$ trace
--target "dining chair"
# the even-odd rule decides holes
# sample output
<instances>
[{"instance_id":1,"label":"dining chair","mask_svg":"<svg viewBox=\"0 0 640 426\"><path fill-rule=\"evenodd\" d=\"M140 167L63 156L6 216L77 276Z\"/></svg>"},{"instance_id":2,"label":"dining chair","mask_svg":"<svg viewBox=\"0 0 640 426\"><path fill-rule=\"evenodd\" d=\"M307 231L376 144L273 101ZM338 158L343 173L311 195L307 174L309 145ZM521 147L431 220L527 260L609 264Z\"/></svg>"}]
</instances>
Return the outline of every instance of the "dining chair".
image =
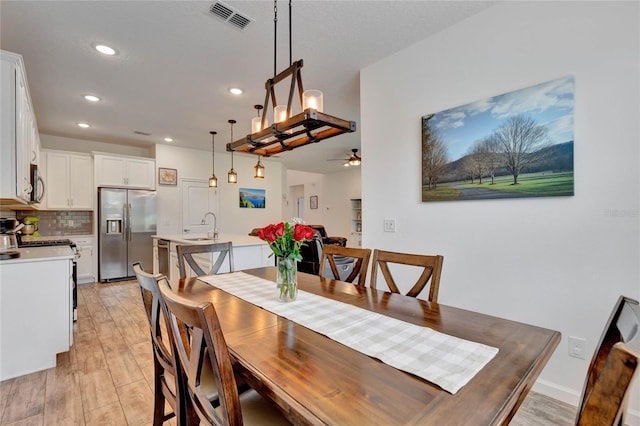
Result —
<instances>
[{"instance_id":1,"label":"dining chair","mask_svg":"<svg viewBox=\"0 0 640 426\"><path fill-rule=\"evenodd\" d=\"M640 309L638 301L626 297L620 296L613 309L590 364L581 397L576 418L576 425L606 424L611 425L623 425L626 411L628 394L634 373L637 369L638 355L640 348Z\"/></svg>"},{"instance_id":2,"label":"dining chair","mask_svg":"<svg viewBox=\"0 0 640 426\"><path fill-rule=\"evenodd\" d=\"M166 279L161 279L158 283L163 302L163 306L173 332L173 341L177 356L186 375L187 389L191 404L201 424L212 425L270 425L289 424L281 412L252 389L239 395L230 356L214 306L209 302L194 302L176 294L171 290ZM211 364L216 387L219 391L219 404L212 404L203 389L201 381L203 366L207 360Z\"/></svg>"},{"instance_id":3,"label":"dining chair","mask_svg":"<svg viewBox=\"0 0 640 426\"><path fill-rule=\"evenodd\" d=\"M171 348L170 330L163 326L162 315L160 295L157 282L161 275L151 275L143 270L140 263L133 263L133 269L140 287L142 299L149 323L154 359L154 404L153 425L157 426L174 417L177 419L178 424L185 424L186 418L185 395L181 395L180 390L185 387L181 382L184 377ZM165 414L165 400L173 411Z\"/></svg>"},{"instance_id":4,"label":"dining chair","mask_svg":"<svg viewBox=\"0 0 640 426\"><path fill-rule=\"evenodd\" d=\"M233 251L231 242L222 242L218 243L185 245L176 245L180 278L187 278L187 269L187 264L195 274L197 276L217 274L226 259L228 259L229 269L230 273L234 271ZM197 254L210 254L207 260L211 265L208 272L204 270L202 265L197 261ZM219 254L218 255L214 262L215 254Z\"/></svg>"},{"instance_id":5,"label":"dining chair","mask_svg":"<svg viewBox=\"0 0 640 426\"><path fill-rule=\"evenodd\" d=\"M371 253L370 249L346 247L335 245L324 245L323 247L319 275L325 277L331 278L351 283L358 277L357 285L363 287L366 285L366 277Z\"/></svg>"},{"instance_id":6,"label":"dining chair","mask_svg":"<svg viewBox=\"0 0 640 426\"><path fill-rule=\"evenodd\" d=\"M371 282L370 287L376 288L378 266L379 267L390 291L394 293L400 293L396 283L392 276L389 268L389 264L396 264L409 265L423 268L419 278L406 295L412 297L417 297L422 291L430 280L429 292L427 300L433 302L437 302L441 272L443 263L443 256L439 255L424 255L400 253L375 249L373 252Z\"/></svg>"}]
</instances>

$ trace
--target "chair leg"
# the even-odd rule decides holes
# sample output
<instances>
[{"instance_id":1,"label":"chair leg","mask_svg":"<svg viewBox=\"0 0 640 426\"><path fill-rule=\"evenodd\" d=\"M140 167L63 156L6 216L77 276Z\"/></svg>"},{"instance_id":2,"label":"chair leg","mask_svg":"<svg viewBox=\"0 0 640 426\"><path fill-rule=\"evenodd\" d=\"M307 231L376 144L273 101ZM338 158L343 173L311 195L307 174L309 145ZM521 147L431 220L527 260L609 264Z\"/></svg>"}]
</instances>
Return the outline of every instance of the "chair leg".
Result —
<instances>
[{"instance_id":1,"label":"chair leg","mask_svg":"<svg viewBox=\"0 0 640 426\"><path fill-rule=\"evenodd\" d=\"M162 381L161 376L164 372L162 366L154 358L154 407L153 426L162 426L165 420L165 416L164 412L165 408L165 398L162 389Z\"/></svg>"}]
</instances>

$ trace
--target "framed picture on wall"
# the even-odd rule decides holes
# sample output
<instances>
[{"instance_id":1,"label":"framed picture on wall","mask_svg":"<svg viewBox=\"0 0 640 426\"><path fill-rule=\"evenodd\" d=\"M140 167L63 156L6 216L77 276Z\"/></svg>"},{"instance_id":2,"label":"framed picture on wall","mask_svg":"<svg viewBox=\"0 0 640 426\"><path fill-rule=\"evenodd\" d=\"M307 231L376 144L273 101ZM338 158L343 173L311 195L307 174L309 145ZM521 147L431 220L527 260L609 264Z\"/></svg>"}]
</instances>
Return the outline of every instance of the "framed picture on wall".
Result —
<instances>
[{"instance_id":1,"label":"framed picture on wall","mask_svg":"<svg viewBox=\"0 0 640 426\"><path fill-rule=\"evenodd\" d=\"M574 112L574 80L572 75L431 114L422 117L422 202L534 197L574 196L574 136L573 132Z\"/></svg>"},{"instance_id":2,"label":"framed picture on wall","mask_svg":"<svg viewBox=\"0 0 640 426\"><path fill-rule=\"evenodd\" d=\"M315 196L311 196L310 199L310 209L317 209L318 207L318 197L317 195Z\"/></svg>"},{"instance_id":3,"label":"framed picture on wall","mask_svg":"<svg viewBox=\"0 0 640 426\"><path fill-rule=\"evenodd\" d=\"M158 168L158 183L161 185L177 185L177 169L167 168Z\"/></svg>"},{"instance_id":4,"label":"framed picture on wall","mask_svg":"<svg viewBox=\"0 0 640 426\"><path fill-rule=\"evenodd\" d=\"M266 204L266 193L265 189L245 188L239 188L239 208L265 208Z\"/></svg>"}]
</instances>

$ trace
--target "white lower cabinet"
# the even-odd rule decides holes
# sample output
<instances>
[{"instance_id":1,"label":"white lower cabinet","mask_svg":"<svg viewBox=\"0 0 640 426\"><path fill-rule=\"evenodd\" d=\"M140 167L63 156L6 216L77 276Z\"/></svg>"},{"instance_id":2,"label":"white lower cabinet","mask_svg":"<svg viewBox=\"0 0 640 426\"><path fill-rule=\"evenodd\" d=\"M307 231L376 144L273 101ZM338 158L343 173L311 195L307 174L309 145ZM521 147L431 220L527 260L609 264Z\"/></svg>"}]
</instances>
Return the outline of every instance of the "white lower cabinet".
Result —
<instances>
[{"instance_id":1,"label":"white lower cabinet","mask_svg":"<svg viewBox=\"0 0 640 426\"><path fill-rule=\"evenodd\" d=\"M49 260L12 263L3 263L0 268L0 360L0 380L5 380L56 366L56 354L68 351L73 342L73 321L71 317L72 295L71 259L67 258Z\"/></svg>"},{"instance_id":2,"label":"white lower cabinet","mask_svg":"<svg viewBox=\"0 0 640 426\"><path fill-rule=\"evenodd\" d=\"M94 245L95 237L71 237L72 241L76 244L80 256L77 262L77 272L78 284L92 283L96 281L95 264Z\"/></svg>"},{"instance_id":3,"label":"white lower cabinet","mask_svg":"<svg viewBox=\"0 0 640 426\"><path fill-rule=\"evenodd\" d=\"M258 245L245 245L233 246L234 271L238 271L242 270L274 265L273 257L269 257L271 251L268 245L264 244ZM177 251L175 242L171 242L169 256L169 274L168 278L173 282L178 280L180 276L179 272L178 263ZM199 254L194 256L205 271L209 269L211 265L217 258L217 253L213 259L211 254ZM226 258L220 269L219 273L229 272L229 264ZM159 272L155 269L159 263L157 256L154 262L154 274ZM186 276L194 276L189 269Z\"/></svg>"}]
</instances>

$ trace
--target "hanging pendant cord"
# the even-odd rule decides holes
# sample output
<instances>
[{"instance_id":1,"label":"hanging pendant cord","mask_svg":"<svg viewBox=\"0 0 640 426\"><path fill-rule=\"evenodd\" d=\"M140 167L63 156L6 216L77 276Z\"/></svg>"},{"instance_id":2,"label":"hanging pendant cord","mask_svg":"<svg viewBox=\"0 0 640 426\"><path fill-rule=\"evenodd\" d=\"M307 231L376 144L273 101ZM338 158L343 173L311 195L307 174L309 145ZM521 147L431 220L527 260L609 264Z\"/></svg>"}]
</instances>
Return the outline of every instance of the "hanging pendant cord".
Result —
<instances>
[{"instance_id":1,"label":"hanging pendant cord","mask_svg":"<svg viewBox=\"0 0 640 426\"><path fill-rule=\"evenodd\" d=\"M214 144L215 134L218 132L212 131L210 132L209 132L212 136L212 173L214 176L215 172L215 163L214 159L215 155L215 146Z\"/></svg>"},{"instance_id":2,"label":"hanging pendant cord","mask_svg":"<svg viewBox=\"0 0 640 426\"><path fill-rule=\"evenodd\" d=\"M274 78L277 74L277 70L276 72L277 64L277 0L274 0L274 67L273 72Z\"/></svg>"},{"instance_id":3,"label":"hanging pendant cord","mask_svg":"<svg viewBox=\"0 0 640 426\"><path fill-rule=\"evenodd\" d=\"M290 67L292 64L292 0L289 0L289 49Z\"/></svg>"},{"instance_id":4,"label":"hanging pendant cord","mask_svg":"<svg viewBox=\"0 0 640 426\"><path fill-rule=\"evenodd\" d=\"M235 140L233 138L233 124L235 123L231 123L231 141ZM233 152L232 150L231 155L232 166L231 168L233 171Z\"/></svg>"}]
</instances>

